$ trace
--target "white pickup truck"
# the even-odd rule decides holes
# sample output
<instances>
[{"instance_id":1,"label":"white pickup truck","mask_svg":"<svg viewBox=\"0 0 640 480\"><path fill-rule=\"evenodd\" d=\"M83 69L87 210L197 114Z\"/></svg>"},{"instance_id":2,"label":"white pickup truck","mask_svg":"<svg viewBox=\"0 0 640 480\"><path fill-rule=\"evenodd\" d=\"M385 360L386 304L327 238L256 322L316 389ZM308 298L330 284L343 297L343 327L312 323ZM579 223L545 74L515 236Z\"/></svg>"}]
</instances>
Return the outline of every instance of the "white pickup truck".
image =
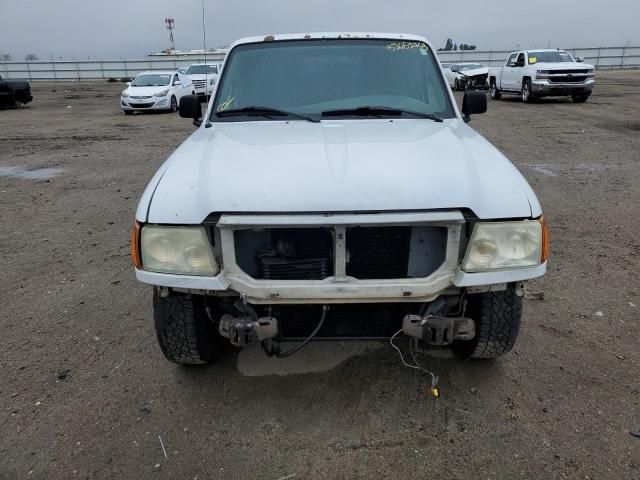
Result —
<instances>
[{"instance_id":1,"label":"white pickup truck","mask_svg":"<svg viewBox=\"0 0 640 480\"><path fill-rule=\"evenodd\" d=\"M132 255L137 279L153 287L154 322L160 347L168 360L188 364L211 362L221 350L224 338L238 347L259 341L267 354L285 358L312 340L377 339L386 341L402 333L430 348L451 347L469 358L496 358L514 346L521 320L524 281L544 275L547 265L547 233L539 202L520 172L494 147L466 124L470 115L486 111L485 92L465 91L461 112L446 82L433 48L422 36L369 33L319 33L253 37L233 43L205 113L195 94L180 101L180 116L193 119L198 128L157 171L140 200L132 233ZM280 345L287 341L299 342L285 351Z\"/></svg>"},{"instance_id":2,"label":"white pickup truck","mask_svg":"<svg viewBox=\"0 0 640 480\"><path fill-rule=\"evenodd\" d=\"M489 72L490 92L491 98L497 100L501 98L502 94L514 94L521 95L523 102L533 102L536 98L552 96L571 96L574 102L581 103L586 102L593 90L594 84L595 69L592 65L584 64L582 58L574 59L568 52L561 50L527 50L512 52L503 67L490 68Z\"/></svg>"}]
</instances>

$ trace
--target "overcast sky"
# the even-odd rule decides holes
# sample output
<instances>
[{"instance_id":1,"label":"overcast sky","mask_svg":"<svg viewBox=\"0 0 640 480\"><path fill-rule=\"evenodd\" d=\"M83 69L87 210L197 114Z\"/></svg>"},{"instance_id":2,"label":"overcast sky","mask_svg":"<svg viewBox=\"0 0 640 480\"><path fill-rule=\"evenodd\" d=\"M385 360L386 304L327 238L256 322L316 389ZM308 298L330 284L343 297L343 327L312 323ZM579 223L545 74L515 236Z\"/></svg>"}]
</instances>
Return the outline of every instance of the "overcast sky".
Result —
<instances>
[{"instance_id":1,"label":"overcast sky","mask_svg":"<svg viewBox=\"0 0 640 480\"><path fill-rule=\"evenodd\" d=\"M537 0L522 2L514 0L441 0L437 2L425 0L206 0L207 47L222 46L242 36L283 32L334 31L385 31L415 33L427 36L437 48L443 46L447 37L453 37L456 42L476 44L480 49L512 49L518 44L524 47L562 47L636 44L640 44L640 0L579 1ZM140 57L169 47L168 33L164 27L164 17L175 17L175 44L178 49L202 48L201 0L0 0L0 53L10 53L14 59L22 59L26 53L35 53L42 59L53 57L101 58Z\"/></svg>"}]
</instances>

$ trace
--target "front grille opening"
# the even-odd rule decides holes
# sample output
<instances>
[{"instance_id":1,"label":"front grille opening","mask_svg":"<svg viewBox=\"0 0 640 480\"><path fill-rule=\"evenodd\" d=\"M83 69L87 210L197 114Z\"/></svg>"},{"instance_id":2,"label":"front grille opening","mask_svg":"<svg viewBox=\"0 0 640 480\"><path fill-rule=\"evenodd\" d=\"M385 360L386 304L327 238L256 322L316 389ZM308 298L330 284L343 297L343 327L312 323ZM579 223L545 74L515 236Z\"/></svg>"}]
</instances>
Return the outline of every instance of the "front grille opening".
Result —
<instances>
[{"instance_id":1,"label":"front grille opening","mask_svg":"<svg viewBox=\"0 0 640 480\"><path fill-rule=\"evenodd\" d=\"M234 239L236 254L236 262L241 269L250 276L256 279L273 280L320 280L333 275L333 234L331 229L325 228L277 228L260 230L242 230L234 232Z\"/></svg>"},{"instance_id":2,"label":"front grille opening","mask_svg":"<svg viewBox=\"0 0 640 480\"><path fill-rule=\"evenodd\" d=\"M402 318L408 314L417 314L422 304L393 303L393 304L381 303L377 304L337 304L331 305L326 315L326 320L314 340L335 339L389 338L402 327ZM313 330L317 324L322 313L321 307L317 305L275 305L270 312L278 319L282 340L306 338Z\"/></svg>"},{"instance_id":3,"label":"front grille opening","mask_svg":"<svg viewBox=\"0 0 640 480\"><path fill-rule=\"evenodd\" d=\"M428 276L439 268L445 260L446 254L447 228L441 227L411 226L401 226L397 227L356 227L347 229L346 241L347 255L346 274L357 279L382 279L423 278Z\"/></svg>"},{"instance_id":4,"label":"front grille opening","mask_svg":"<svg viewBox=\"0 0 640 480\"><path fill-rule=\"evenodd\" d=\"M566 69L564 70L550 70L549 73L556 75L578 74L585 75L588 73L588 69L577 69L579 70L571 69Z\"/></svg>"},{"instance_id":5,"label":"front grille opening","mask_svg":"<svg viewBox=\"0 0 640 480\"><path fill-rule=\"evenodd\" d=\"M548 78L551 83L583 83L587 79L587 75L576 75L572 76L554 76Z\"/></svg>"}]
</instances>

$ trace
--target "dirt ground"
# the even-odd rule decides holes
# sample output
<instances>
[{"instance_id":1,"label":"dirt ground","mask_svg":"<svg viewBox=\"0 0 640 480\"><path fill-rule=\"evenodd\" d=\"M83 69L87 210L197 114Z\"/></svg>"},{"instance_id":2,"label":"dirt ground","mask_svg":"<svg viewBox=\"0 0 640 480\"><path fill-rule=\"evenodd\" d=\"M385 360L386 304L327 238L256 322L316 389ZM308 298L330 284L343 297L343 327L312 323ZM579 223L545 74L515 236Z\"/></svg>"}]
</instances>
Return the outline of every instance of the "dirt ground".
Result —
<instances>
[{"instance_id":1,"label":"dirt ground","mask_svg":"<svg viewBox=\"0 0 640 480\"><path fill-rule=\"evenodd\" d=\"M640 479L640 439L629 434L640 429L640 221L640 72L599 72L596 94L583 106L564 100L548 100L527 106L514 98L490 102L488 114L475 117L470 124L502 150L523 172L539 196L551 229L551 260L549 274L529 289L544 292L544 300L528 300L522 332L514 351L495 363L430 358L428 364L440 375L442 395L437 401L427 395L425 378L401 365L396 352L388 347L355 350L334 361L336 347L317 345L305 355L326 355L328 369L305 373L305 356L291 358L289 375L247 375L235 357L206 368L181 368L164 360L157 345L151 319L151 288L136 282L129 260L129 232L138 198L157 167L193 130L190 122L173 114L123 116L117 104L122 83L33 83L34 102L23 109L0 111L0 295L0 479L138 478L231 479L331 478L550 479ZM36 168L55 169L33 175Z\"/></svg>"}]
</instances>

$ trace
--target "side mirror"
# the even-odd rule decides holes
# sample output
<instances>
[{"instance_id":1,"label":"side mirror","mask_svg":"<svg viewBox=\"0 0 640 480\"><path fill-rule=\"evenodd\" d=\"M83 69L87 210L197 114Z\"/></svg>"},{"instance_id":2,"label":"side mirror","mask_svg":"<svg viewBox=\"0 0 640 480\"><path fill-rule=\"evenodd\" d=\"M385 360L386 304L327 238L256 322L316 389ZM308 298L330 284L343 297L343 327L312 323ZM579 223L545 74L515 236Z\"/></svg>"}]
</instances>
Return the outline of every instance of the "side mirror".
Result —
<instances>
[{"instance_id":1,"label":"side mirror","mask_svg":"<svg viewBox=\"0 0 640 480\"><path fill-rule=\"evenodd\" d=\"M579 63L583 63L585 61L584 57L580 56L576 58L576 61Z\"/></svg>"},{"instance_id":2,"label":"side mirror","mask_svg":"<svg viewBox=\"0 0 640 480\"><path fill-rule=\"evenodd\" d=\"M201 104L199 98L194 95L186 95L181 98L179 104L179 113L180 117L186 118L190 118L194 120L194 124L198 126L201 124L202 112Z\"/></svg>"},{"instance_id":3,"label":"side mirror","mask_svg":"<svg viewBox=\"0 0 640 480\"><path fill-rule=\"evenodd\" d=\"M132 84L132 82L126 82L127 87L128 86L131 86Z\"/></svg>"},{"instance_id":4,"label":"side mirror","mask_svg":"<svg viewBox=\"0 0 640 480\"><path fill-rule=\"evenodd\" d=\"M486 113L487 109L487 101L486 94L481 91L466 91L463 98L462 112L466 123L470 120L470 115Z\"/></svg>"},{"instance_id":5,"label":"side mirror","mask_svg":"<svg viewBox=\"0 0 640 480\"><path fill-rule=\"evenodd\" d=\"M173 84L174 86L181 85L181 81L180 80L176 80Z\"/></svg>"}]
</instances>

